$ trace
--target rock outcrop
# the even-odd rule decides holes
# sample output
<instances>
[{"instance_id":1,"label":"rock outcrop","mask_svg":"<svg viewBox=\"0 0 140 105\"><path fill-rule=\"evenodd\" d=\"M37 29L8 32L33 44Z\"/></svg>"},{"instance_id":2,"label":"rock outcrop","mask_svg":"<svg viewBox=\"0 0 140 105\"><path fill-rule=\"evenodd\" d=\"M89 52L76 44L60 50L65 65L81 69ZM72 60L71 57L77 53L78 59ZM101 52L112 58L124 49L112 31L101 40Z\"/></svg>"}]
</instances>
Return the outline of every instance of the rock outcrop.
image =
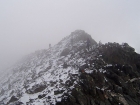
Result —
<instances>
[{"instance_id":1,"label":"rock outcrop","mask_svg":"<svg viewBox=\"0 0 140 105\"><path fill-rule=\"evenodd\" d=\"M104 45L103 44L94 49L92 49L88 52L84 54L86 54L90 55L91 59L87 60L85 65L88 65L85 67L80 68L85 70L85 72L81 72L78 83L72 91L72 93L67 95L67 99L64 98L61 102L58 103L58 105L139 105L140 103L140 68L139 70L140 62L140 55L135 52L133 48L126 44L119 45L118 43L108 43ZM97 54L96 57L92 55L93 52ZM93 70L93 72L88 72L89 70Z\"/></svg>"},{"instance_id":2,"label":"rock outcrop","mask_svg":"<svg viewBox=\"0 0 140 105\"><path fill-rule=\"evenodd\" d=\"M3 105L65 105L140 105L140 55L135 52L134 48L130 47L127 43L121 45L117 43L97 44L91 37L91 36L82 30L76 30L68 36L61 40L58 44L51 48L46 50L36 51L35 53L31 54L24 59L14 67L9 70L10 72L0 80L0 104ZM87 40L89 41L87 46Z\"/></svg>"}]
</instances>

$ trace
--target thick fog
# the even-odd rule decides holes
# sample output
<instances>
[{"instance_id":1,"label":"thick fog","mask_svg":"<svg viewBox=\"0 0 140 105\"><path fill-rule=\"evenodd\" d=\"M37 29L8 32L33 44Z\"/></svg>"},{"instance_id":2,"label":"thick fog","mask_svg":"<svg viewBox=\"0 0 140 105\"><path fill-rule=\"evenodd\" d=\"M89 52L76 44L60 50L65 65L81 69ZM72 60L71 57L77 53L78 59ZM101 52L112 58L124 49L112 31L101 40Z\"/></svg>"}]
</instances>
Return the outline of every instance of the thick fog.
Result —
<instances>
[{"instance_id":1,"label":"thick fog","mask_svg":"<svg viewBox=\"0 0 140 105\"><path fill-rule=\"evenodd\" d=\"M53 45L57 43L64 37L68 35L73 31L77 29L85 30L88 33L98 42L101 40L102 43L111 42L120 42L118 43L126 42L130 45L135 48L137 52L140 52L140 0L1 0L0 3L0 71L2 71L21 58L25 55L27 55L37 50L47 49L50 42Z\"/></svg>"}]
</instances>

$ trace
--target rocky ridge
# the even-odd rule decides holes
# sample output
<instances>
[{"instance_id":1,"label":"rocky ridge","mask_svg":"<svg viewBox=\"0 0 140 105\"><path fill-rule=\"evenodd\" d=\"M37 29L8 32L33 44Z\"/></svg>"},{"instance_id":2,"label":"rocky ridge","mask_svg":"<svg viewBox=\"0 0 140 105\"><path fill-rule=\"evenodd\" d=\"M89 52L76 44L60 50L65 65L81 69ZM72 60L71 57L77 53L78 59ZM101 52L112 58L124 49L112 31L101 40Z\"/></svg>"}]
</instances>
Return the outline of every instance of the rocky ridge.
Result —
<instances>
[{"instance_id":1,"label":"rocky ridge","mask_svg":"<svg viewBox=\"0 0 140 105\"><path fill-rule=\"evenodd\" d=\"M64 93L70 92L72 88L73 89L75 84L77 84L78 76L74 76L79 73L78 70L78 65L82 65L84 63L84 59L79 56L79 49L80 51L87 46L85 44L87 38L91 38L91 36L81 30L77 30L70 35L64 38L57 44L51 48L46 50L37 51L34 53L29 55L23 59L15 66L9 70L8 74L7 74L1 78L0 83L0 89L1 87L0 96L1 104L5 104L14 105L21 103L25 105L28 104L42 105L47 104L56 104L57 101L61 101L62 98ZM67 84L69 79L73 79L72 84L73 84L70 88ZM90 39L92 43L96 43L94 40ZM71 44L71 40L73 40L73 44Z\"/></svg>"},{"instance_id":2,"label":"rocky ridge","mask_svg":"<svg viewBox=\"0 0 140 105\"><path fill-rule=\"evenodd\" d=\"M79 82L77 85L77 87L72 90L72 93L67 95L69 97L66 99L64 99L59 103L56 105L139 105L140 103L140 55L135 52L133 48L126 43L124 43L121 45L117 43L109 43L105 44L102 44L86 53L89 54L91 58L85 62L88 62L83 66L79 69L83 72L79 75ZM93 51L95 53L96 51L96 57L93 53L92 55ZM92 69L92 72L88 72L86 71L91 71Z\"/></svg>"},{"instance_id":3,"label":"rocky ridge","mask_svg":"<svg viewBox=\"0 0 140 105\"><path fill-rule=\"evenodd\" d=\"M135 52L133 48L126 43L121 45L117 43L98 44L85 32L81 30L76 30L68 36L64 38L57 44L53 47L49 49L45 50L37 51L35 53L31 54L24 59L14 67L9 70L10 71L6 76L1 79L0 84L1 91L0 92L0 104L7 105L5 104L12 105L119 105L139 105L140 95L140 90L139 92L140 84L140 55ZM90 47L91 48L87 49L87 39L91 40L90 41Z\"/></svg>"}]
</instances>

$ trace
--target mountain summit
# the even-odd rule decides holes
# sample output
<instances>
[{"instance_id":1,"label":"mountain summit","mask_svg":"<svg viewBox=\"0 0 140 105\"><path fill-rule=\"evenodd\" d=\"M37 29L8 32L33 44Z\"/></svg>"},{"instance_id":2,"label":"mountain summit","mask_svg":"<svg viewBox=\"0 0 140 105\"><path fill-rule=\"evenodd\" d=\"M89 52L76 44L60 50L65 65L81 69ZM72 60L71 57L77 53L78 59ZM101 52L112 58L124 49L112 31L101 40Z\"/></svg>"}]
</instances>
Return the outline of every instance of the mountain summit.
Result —
<instances>
[{"instance_id":1,"label":"mountain summit","mask_svg":"<svg viewBox=\"0 0 140 105\"><path fill-rule=\"evenodd\" d=\"M122 105L139 105L140 95L140 55L135 52L133 48L126 43L122 44L115 43L97 44L95 40L91 38L91 36L82 30L76 30L66 37L62 39L59 43L52 47L46 50L41 50L29 55L20 62L14 67L9 70L10 72L3 77L0 82L0 89L1 87L0 96L0 105L62 105Z\"/></svg>"}]
</instances>

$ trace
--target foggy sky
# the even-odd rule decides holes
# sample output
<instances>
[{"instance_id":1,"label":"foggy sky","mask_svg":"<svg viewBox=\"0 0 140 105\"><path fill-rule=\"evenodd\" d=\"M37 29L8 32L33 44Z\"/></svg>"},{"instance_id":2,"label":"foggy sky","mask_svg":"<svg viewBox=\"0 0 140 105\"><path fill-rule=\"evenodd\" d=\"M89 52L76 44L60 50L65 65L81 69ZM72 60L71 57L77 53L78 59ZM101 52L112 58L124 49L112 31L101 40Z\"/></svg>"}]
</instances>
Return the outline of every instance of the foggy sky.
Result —
<instances>
[{"instance_id":1,"label":"foggy sky","mask_svg":"<svg viewBox=\"0 0 140 105\"><path fill-rule=\"evenodd\" d=\"M85 30L89 34L91 35L94 40L98 42L101 40L102 43L111 42L120 42L118 43L126 42L130 45L135 48L137 52L140 52L140 0L1 0L0 3L0 71L5 70L2 68L6 68L13 63L25 55L27 55L37 50L43 49L47 49L50 42L53 45L57 43L64 37L68 35L73 31L77 29Z\"/></svg>"}]
</instances>

